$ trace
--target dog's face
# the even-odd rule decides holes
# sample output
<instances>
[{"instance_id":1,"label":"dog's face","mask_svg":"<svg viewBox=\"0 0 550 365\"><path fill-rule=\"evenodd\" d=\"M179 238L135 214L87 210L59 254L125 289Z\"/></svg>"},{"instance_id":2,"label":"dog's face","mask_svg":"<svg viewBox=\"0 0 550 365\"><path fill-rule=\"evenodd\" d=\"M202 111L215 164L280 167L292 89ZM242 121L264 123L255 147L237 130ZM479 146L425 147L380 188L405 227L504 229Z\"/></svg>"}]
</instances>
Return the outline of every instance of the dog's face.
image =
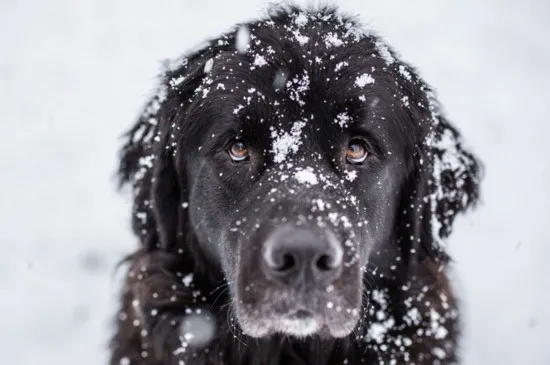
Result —
<instances>
[{"instance_id":1,"label":"dog's face","mask_svg":"<svg viewBox=\"0 0 550 365\"><path fill-rule=\"evenodd\" d=\"M157 146L153 170L151 160L141 158L135 180L153 171L153 205L145 198L141 207L153 210L159 240L167 249L186 246L180 242L190 239L185 233L191 232L201 252L222 271L229 286L231 306L244 333L261 338L276 333L302 337L310 335L341 337L348 335L359 321L369 267L391 277L393 268L419 250L433 258L441 252L438 240L449 234L454 216L477 199L477 166L474 159L459 146L458 135L437 112L425 84L376 37L359 30L354 23L331 12L313 13L289 12L243 27L222 37L176 65L167 73L162 90L142 115L143 139L157 130L152 146ZM133 143L126 150L126 165L131 163ZM144 241L157 239L142 229ZM145 192L137 180L137 195Z\"/></svg>"},{"instance_id":2,"label":"dog's face","mask_svg":"<svg viewBox=\"0 0 550 365\"><path fill-rule=\"evenodd\" d=\"M399 197L398 191L404 180L407 163L402 145L396 143L399 131L392 127L390 105L374 94L361 103L351 74L345 81L347 85L337 99L326 91L334 87L320 79L309 79L302 95L304 106L289 97L288 90L276 92L271 85L259 83L250 76L234 91L219 89L211 91L212 109L200 108L193 114L194 122L205 126L201 134L195 137L195 156L188 164L188 179L191 187L189 202L191 220L201 243L222 266L233 291L233 301L241 326L249 335L262 336L276 330L300 336L327 329L333 336L344 336L351 331L358 317L362 291L361 272L372 250L390 239ZM211 74L214 83L223 81L227 73L221 68L214 68ZM239 109L247 98L251 99L245 108ZM327 67L333 69L336 64L327 60Z\"/></svg>"},{"instance_id":3,"label":"dog's face","mask_svg":"<svg viewBox=\"0 0 550 365\"><path fill-rule=\"evenodd\" d=\"M399 85L381 57L369 54L366 41L360 42L345 29L329 36L346 44L335 48L324 44L326 22L313 21L294 28L313 37L308 42L323 43L304 55L291 32L266 24L250 27L251 42L246 52L222 52L205 62L206 73L184 122L186 136L180 151L186 159L185 168L189 190L188 208L192 225L199 240L212 259L220 264L230 285L233 305L242 328L249 335L259 337L276 332L299 336L318 333L341 337L351 333L359 317L363 289L362 272L372 252L391 240L402 186L410 170L416 135L406 124L413 124L404 106L392 95L399 92Z\"/></svg>"}]
</instances>

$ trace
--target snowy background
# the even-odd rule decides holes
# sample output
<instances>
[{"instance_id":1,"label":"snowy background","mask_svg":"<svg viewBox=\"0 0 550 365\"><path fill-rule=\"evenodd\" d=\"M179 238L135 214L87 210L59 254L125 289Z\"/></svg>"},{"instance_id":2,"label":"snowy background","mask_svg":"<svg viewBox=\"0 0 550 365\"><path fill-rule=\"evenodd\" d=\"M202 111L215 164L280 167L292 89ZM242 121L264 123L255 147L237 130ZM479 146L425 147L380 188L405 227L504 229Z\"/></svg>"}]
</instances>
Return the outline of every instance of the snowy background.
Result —
<instances>
[{"instance_id":1,"label":"snowy background","mask_svg":"<svg viewBox=\"0 0 550 365\"><path fill-rule=\"evenodd\" d=\"M266 7L265 1L163 0L0 0L0 245L0 354L8 365L97 365L106 363L106 347L120 274L114 273L114 263L136 245L129 232L129 195L116 193L114 174L120 134L128 128L151 90L161 59L178 55L206 38L228 29L233 23L260 16ZM339 1L342 7L370 23L437 88L449 116L461 129L471 146L486 164L482 207L474 214L459 220L449 245L456 260L456 284L463 301L466 325L463 346L466 365L550 365L550 123L548 119L550 99L550 0L416 0Z\"/></svg>"}]
</instances>

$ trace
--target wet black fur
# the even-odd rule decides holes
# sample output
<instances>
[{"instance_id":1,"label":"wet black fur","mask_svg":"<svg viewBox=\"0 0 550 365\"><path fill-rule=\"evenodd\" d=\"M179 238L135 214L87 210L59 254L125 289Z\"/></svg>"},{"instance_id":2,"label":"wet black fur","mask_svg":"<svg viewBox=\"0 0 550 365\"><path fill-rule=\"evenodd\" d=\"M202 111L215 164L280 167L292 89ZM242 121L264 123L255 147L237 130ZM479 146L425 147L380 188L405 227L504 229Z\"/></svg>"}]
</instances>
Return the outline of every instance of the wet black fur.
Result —
<instances>
[{"instance_id":1,"label":"wet black fur","mask_svg":"<svg viewBox=\"0 0 550 365\"><path fill-rule=\"evenodd\" d=\"M203 141L205 124L194 121L194 111L199 106L210 110L214 118L219 114L232 115L232 109L220 110L215 95L204 99L194 91L203 83L206 61L225 52L234 54L235 31L226 35L227 45L212 41L210 47L187 55L187 64L165 72L161 80L168 94L154 97L130 132L122 152L119 172L122 184L132 184L134 199L133 229L140 242L137 250L127 260L129 267L116 324L116 331L111 343L111 365L123 364L127 359L134 365L178 365L181 359L187 365L209 365L376 364L389 364L392 359L398 364L451 364L458 361L457 343L459 331L456 303L446 273L449 260L444 248L434 240L431 226L434 219L441 223L440 235L443 239L450 234L454 217L476 203L478 197L479 169L476 159L458 144L463 171L444 171L440 184L446 194L439 199L434 213L426 199L437 188L432 180L434 159L446 151L421 143L428 133L449 131L458 139L458 133L437 110L430 110L430 90L411 67L397 58L394 64L386 66L375 48L376 37L370 36L355 45L341 47L334 61L347 60L354 72L362 69L362 60L368 60L384 71L388 82L401 87L386 87L381 83L374 83L374 92L378 98L400 100L402 96L408 96L411 107L407 109L396 103L392 121L402 137L390 141L403 152L402 177L393 203L379 209L394 209L396 217L392 230L392 240L388 240L364 275L365 288L383 290L388 300L387 312L397 321L381 343L368 339L367 332L373 322L378 303L370 297L372 291L365 291L361 321L351 335L341 339L311 337L299 340L276 335L260 340L243 335L231 312L230 291L215 255L197 238L195 229L189 219L189 209L182 207L192 188L187 182L193 169L189 167L198 157L198 141ZM187 348L185 353L173 354L181 345L180 321L188 308L204 308L214 317L217 327L215 339L204 349ZM290 76L309 66L303 59L306 49L287 42L271 29L258 27L256 31L264 39L270 39L282 67ZM429 327L428 319L431 308L446 315L439 323L449 332L443 340L418 332ZM277 26L289 25L299 8L277 8L270 16ZM408 310L407 298L413 298L422 315L421 323L411 325L403 320ZM274 73L255 73L255 83L266 90L272 87ZM349 100L347 81L328 92L337 100ZM190 273L195 274L192 287L183 286L181 278ZM169 80L185 75L185 79L176 89L168 86ZM401 65L411 73L412 80L407 80L398 72ZM312 72L312 86L317 78L334 77L329 74ZM249 68L231 64L245 79ZM337 22L323 22L323 31L330 32ZM211 209L229 213L229 207L211 205ZM433 353L439 347L446 355L441 359ZM324 107L321 100L307 100L320 108ZM334 9L322 9L323 14L336 14ZM412 343L405 346L401 338L410 338ZM215 147L206 142L202 147L207 150ZM235 178L228 186L243 183ZM436 115L438 124L433 125L432 112ZM230 81L226 81L227 89L236 86ZM396 268L391 267L398 256L400 260ZM192 295L198 289L200 296Z\"/></svg>"}]
</instances>

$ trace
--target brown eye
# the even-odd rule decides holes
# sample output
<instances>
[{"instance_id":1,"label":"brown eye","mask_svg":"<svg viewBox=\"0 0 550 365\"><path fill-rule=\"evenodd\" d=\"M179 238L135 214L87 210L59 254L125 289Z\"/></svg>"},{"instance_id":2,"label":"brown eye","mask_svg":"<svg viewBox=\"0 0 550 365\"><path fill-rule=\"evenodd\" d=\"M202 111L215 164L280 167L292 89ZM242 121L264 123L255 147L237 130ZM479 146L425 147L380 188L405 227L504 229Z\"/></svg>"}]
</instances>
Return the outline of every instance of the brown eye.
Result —
<instances>
[{"instance_id":1,"label":"brown eye","mask_svg":"<svg viewBox=\"0 0 550 365\"><path fill-rule=\"evenodd\" d=\"M233 161L238 162L247 160L249 156L249 151L247 146L243 142L237 141L232 144L229 150L230 157L231 157Z\"/></svg>"},{"instance_id":2,"label":"brown eye","mask_svg":"<svg viewBox=\"0 0 550 365\"><path fill-rule=\"evenodd\" d=\"M346 153L346 158L349 163L354 164L360 164L364 162L368 155L366 143L359 139L354 139L349 142L348 147Z\"/></svg>"}]
</instances>

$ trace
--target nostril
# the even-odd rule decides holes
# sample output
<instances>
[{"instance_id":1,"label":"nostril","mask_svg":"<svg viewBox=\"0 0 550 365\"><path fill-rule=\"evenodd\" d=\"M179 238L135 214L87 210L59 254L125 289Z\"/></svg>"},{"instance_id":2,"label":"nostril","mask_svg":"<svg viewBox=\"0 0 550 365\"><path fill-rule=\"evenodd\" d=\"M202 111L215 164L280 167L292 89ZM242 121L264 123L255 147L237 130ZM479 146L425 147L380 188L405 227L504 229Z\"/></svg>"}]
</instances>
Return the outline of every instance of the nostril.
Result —
<instances>
[{"instance_id":1,"label":"nostril","mask_svg":"<svg viewBox=\"0 0 550 365\"><path fill-rule=\"evenodd\" d=\"M296 266L296 260L294 256L290 254L286 253L288 254L283 254L281 258L280 263L277 267L274 267L274 270L282 272L289 271Z\"/></svg>"},{"instance_id":2,"label":"nostril","mask_svg":"<svg viewBox=\"0 0 550 365\"><path fill-rule=\"evenodd\" d=\"M271 251L264 255L264 260L268 268L273 272L283 273L288 272L295 268L297 264L297 260L295 256L290 252L275 252Z\"/></svg>"},{"instance_id":3,"label":"nostril","mask_svg":"<svg viewBox=\"0 0 550 365\"><path fill-rule=\"evenodd\" d=\"M322 271L329 271L335 268L334 261L331 256L327 254L324 254L319 257L315 263L317 269L321 270Z\"/></svg>"}]
</instances>

